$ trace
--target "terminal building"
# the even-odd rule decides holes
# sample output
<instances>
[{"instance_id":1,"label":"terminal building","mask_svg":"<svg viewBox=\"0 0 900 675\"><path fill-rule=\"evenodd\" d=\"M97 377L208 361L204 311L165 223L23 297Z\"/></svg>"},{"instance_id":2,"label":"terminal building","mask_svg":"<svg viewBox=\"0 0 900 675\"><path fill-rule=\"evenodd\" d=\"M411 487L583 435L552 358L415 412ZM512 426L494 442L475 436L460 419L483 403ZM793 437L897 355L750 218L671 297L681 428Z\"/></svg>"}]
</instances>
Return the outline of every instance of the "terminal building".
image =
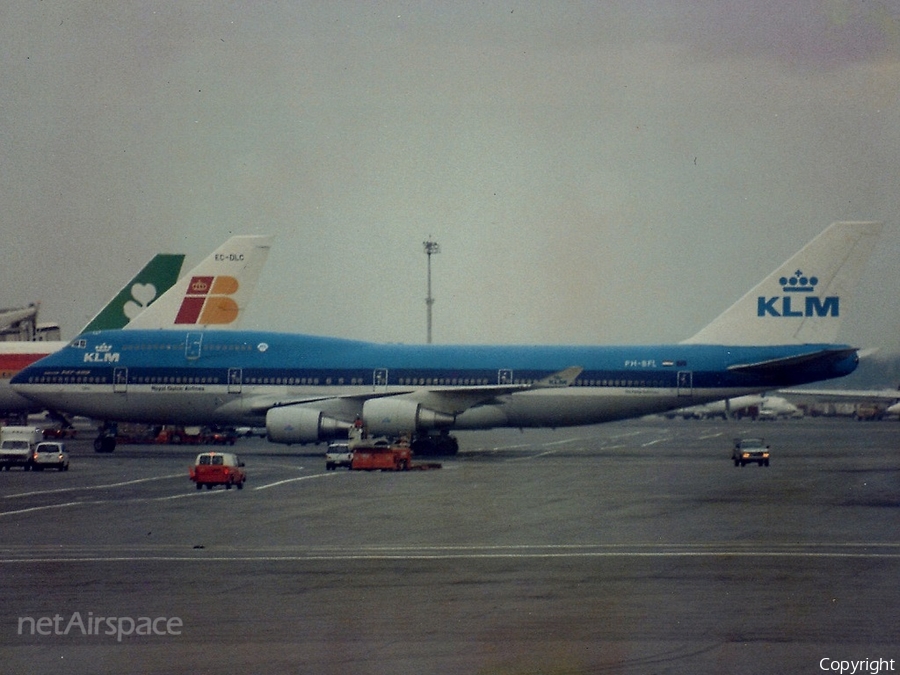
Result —
<instances>
[{"instance_id":1,"label":"terminal building","mask_svg":"<svg viewBox=\"0 0 900 675\"><path fill-rule=\"evenodd\" d=\"M58 341L62 339L59 325L54 323L42 323L38 322L39 303L32 303L24 307L0 309L0 342L19 341Z\"/></svg>"}]
</instances>

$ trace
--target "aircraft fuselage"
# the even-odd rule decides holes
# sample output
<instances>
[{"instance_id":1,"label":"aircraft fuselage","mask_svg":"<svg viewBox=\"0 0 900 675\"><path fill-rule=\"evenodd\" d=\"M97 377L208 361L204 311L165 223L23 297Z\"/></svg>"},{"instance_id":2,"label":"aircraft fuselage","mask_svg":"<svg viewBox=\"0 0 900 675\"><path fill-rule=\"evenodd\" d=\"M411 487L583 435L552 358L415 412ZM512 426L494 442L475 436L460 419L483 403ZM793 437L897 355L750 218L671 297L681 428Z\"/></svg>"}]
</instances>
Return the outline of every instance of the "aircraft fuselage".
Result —
<instances>
[{"instance_id":1,"label":"aircraft fuselage","mask_svg":"<svg viewBox=\"0 0 900 675\"><path fill-rule=\"evenodd\" d=\"M497 388L499 393L456 413L451 428L537 427L591 424L669 410L714 400L839 377L854 371L858 360L854 349L844 345L790 345L757 347L686 344L638 346L461 346L379 344L334 338L266 332L219 331L135 330L88 333L14 377L13 389L47 407L104 420L174 424L262 425L269 409L290 404L313 408L332 418L350 422L361 413L365 400L391 396L423 399L461 391ZM570 386L533 386L572 365L583 369Z\"/></svg>"}]
</instances>

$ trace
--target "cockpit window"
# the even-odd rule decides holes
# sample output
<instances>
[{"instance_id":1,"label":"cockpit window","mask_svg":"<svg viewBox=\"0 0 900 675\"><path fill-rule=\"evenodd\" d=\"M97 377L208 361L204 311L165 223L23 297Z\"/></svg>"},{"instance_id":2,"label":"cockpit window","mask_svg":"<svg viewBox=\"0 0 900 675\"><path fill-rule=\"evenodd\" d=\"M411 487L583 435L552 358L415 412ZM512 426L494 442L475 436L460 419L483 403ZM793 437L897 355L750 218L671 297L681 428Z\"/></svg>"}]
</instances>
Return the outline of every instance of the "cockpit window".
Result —
<instances>
[{"instance_id":1,"label":"cockpit window","mask_svg":"<svg viewBox=\"0 0 900 675\"><path fill-rule=\"evenodd\" d=\"M70 347L81 349L85 349L87 346L87 340L82 338L74 340L70 343Z\"/></svg>"}]
</instances>

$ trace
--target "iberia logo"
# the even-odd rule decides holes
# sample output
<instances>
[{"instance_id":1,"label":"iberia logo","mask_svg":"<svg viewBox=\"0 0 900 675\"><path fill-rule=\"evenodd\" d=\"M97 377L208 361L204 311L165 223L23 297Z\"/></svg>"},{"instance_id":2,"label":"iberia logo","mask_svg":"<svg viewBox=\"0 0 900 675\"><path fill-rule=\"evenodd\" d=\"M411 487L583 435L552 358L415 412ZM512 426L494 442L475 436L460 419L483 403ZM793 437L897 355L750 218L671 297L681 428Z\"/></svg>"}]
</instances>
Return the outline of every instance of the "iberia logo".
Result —
<instances>
[{"instance_id":1,"label":"iberia logo","mask_svg":"<svg viewBox=\"0 0 900 675\"><path fill-rule=\"evenodd\" d=\"M207 324L220 325L232 323L237 318L239 311L238 305L231 296L238 290L239 282L232 276L204 277L192 277L189 284L184 298L175 320L175 324Z\"/></svg>"}]
</instances>

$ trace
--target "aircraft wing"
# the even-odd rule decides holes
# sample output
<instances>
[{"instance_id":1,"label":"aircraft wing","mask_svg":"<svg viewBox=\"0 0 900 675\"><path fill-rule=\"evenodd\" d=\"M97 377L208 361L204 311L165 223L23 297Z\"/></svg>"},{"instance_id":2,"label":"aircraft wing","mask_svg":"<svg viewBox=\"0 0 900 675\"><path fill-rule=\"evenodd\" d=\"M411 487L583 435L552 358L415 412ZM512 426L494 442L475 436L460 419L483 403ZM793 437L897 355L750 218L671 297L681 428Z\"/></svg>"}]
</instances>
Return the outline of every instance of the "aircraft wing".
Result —
<instances>
[{"instance_id":1,"label":"aircraft wing","mask_svg":"<svg viewBox=\"0 0 900 675\"><path fill-rule=\"evenodd\" d=\"M583 370L580 366L573 366L530 384L484 385L464 387L420 389L403 396L403 397L421 404L431 410L450 415L457 415L472 407L489 402L503 395L530 390L552 388L562 388L570 386Z\"/></svg>"},{"instance_id":2,"label":"aircraft wing","mask_svg":"<svg viewBox=\"0 0 900 675\"><path fill-rule=\"evenodd\" d=\"M433 411L450 415L457 415L472 407L490 402L498 397L509 394L531 390L553 388L564 388L570 386L582 371L583 367L573 366L553 374L541 380L528 384L482 385L464 387L417 389L402 397L414 401Z\"/></svg>"},{"instance_id":3,"label":"aircraft wing","mask_svg":"<svg viewBox=\"0 0 900 675\"><path fill-rule=\"evenodd\" d=\"M400 398L416 402L433 411L449 415L457 415L474 406L486 403L504 395L530 390L570 386L584 369L576 366L562 370L534 383L526 384L476 385L464 387L448 387L412 388L403 390L375 391L337 396L297 397L275 399L268 397L262 397L252 402L250 408L253 413L262 414L272 408L300 405L315 407L315 404L327 402L332 405L355 402L360 405L368 400L379 398Z\"/></svg>"}]
</instances>

